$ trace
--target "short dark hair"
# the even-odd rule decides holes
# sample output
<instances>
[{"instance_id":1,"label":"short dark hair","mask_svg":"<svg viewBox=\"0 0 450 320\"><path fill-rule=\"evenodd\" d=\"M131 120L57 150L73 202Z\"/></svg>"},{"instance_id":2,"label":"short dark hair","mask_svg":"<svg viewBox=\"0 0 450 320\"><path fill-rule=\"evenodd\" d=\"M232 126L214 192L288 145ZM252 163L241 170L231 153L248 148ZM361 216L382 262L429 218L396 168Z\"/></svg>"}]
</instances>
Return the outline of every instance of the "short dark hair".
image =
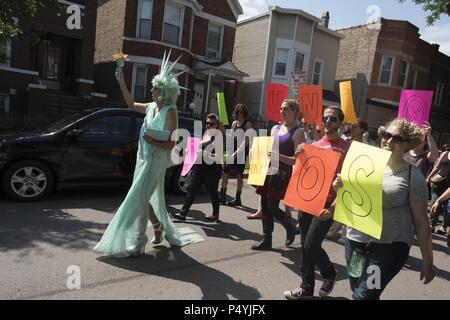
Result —
<instances>
[{"instance_id":1,"label":"short dark hair","mask_svg":"<svg viewBox=\"0 0 450 320\"><path fill-rule=\"evenodd\" d=\"M339 108L335 106L329 106L324 109L324 112L328 110L331 110L337 112L339 121L342 122L344 121L345 116L342 110Z\"/></svg>"}]
</instances>

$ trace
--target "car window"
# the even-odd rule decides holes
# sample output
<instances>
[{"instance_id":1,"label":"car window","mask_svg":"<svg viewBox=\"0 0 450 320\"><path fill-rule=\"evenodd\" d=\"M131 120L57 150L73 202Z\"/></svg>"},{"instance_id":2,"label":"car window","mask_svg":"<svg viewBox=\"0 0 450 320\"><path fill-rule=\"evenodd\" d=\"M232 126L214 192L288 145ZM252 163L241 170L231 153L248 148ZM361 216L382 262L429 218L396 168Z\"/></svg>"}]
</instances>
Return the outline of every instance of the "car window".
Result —
<instances>
[{"instance_id":1,"label":"car window","mask_svg":"<svg viewBox=\"0 0 450 320\"><path fill-rule=\"evenodd\" d=\"M56 122L51 124L42 130L46 133L56 132L68 126L77 120L88 114L88 112L79 112L81 113L76 113L66 117Z\"/></svg>"},{"instance_id":2,"label":"car window","mask_svg":"<svg viewBox=\"0 0 450 320\"><path fill-rule=\"evenodd\" d=\"M130 123L130 117L122 115L120 116L106 116L95 119L88 122L81 126L77 129L83 130L83 137L110 138L123 138L128 136Z\"/></svg>"}]
</instances>

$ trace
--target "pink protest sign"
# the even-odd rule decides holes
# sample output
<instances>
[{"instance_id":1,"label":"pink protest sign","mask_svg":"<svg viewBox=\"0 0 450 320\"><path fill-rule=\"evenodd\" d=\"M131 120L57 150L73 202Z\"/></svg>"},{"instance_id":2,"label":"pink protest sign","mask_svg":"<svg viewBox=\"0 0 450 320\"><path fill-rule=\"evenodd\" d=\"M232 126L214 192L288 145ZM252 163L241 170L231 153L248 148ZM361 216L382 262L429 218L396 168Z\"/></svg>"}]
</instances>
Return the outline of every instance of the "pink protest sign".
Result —
<instances>
[{"instance_id":1,"label":"pink protest sign","mask_svg":"<svg viewBox=\"0 0 450 320\"><path fill-rule=\"evenodd\" d=\"M399 108L398 119L404 119L416 123L420 126L429 119L430 111L432 103L433 91L413 90L402 90Z\"/></svg>"},{"instance_id":2,"label":"pink protest sign","mask_svg":"<svg viewBox=\"0 0 450 320\"><path fill-rule=\"evenodd\" d=\"M188 137L186 149L186 153L185 157L181 174L181 176L186 176L187 174L191 169L195 163L197 159L198 156L197 151L198 151L201 139L196 137Z\"/></svg>"}]
</instances>

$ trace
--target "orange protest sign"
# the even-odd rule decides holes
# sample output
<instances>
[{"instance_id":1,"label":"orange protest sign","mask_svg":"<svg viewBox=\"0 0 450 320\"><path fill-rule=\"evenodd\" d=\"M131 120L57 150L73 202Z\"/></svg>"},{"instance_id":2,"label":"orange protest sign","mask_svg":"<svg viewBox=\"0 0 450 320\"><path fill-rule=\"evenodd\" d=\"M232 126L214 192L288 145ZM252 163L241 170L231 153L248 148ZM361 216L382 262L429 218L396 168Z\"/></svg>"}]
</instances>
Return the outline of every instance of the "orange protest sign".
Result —
<instances>
[{"instance_id":1,"label":"orange protest sign","mask_svg":"<svg viewBox=\"0 0 450 320\"><path fill-rule=\"evenodd\" d=\"M322 86L313 86L299 85L299 95L301 108L303 116L305 123L310 124L316 124L319 128L322 124L322 115L323 91Z\"/></svg>"},{"instance_id":2,"label":"orange protest sign","mask_svg":"<svg viewBox=\"0 0 450 320\"><path fill-rule=\"evenodd\" d=\"M290 206L299 210L313 215L318 216L324 208L331 185L335 176L335 172L342 154L328 149L322 149L309 145L304 145L304 151L298 154L293 173L286 192L284 200L285 205Z\"/></svg>"},{"instance_id":3,"label":"orange protest sign","mask_svg":"<svg viewBox=\"0 0 450 320\"><path fill-rule=\"evenodd\" d=\"M340 92L342 111L343 111L345 116L344 121L345 123L349 124L353 124L357 123L357 119L354 106L352 91L352 83L351 81L348 81L344 82L340 82Z\"/></svg>"},{"instance_id":4,"label":"orange protest sign","mask_svg":"<svg viewBox=\"0 0 450 320\"><path fill-rule=\"evenodd\" d=\"M287 85L279 84L268 83L266 87L266 119L271 120L276 122L280 122L281 120L280 110L283 100L287 99L289 95L289 88Z\"/></svg>"}]
</instances>

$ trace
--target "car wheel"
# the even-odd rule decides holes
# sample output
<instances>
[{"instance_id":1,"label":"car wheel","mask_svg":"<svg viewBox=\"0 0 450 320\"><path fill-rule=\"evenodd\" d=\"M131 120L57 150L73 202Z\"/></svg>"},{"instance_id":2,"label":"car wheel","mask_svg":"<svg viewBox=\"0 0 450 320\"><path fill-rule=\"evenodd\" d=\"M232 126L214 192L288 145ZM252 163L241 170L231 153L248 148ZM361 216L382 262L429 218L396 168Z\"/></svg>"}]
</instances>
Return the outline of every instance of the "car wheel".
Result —
<instances>
[{"instance_id":1,"label":"car wheel","mask_svg":"<svg viewBox=\"0 0 450 320\"><path fill-rule=\"evenodd\" d=\"M8 197L14 200L27 202L40 200L49 194L53 190L54 184L54 175L47 165L41 162L32 160L21 161L14 164L9 168L7 169L2 178L3 189Z\"/></svg>"},{"instance_id":2,"label":"car wheel","mask_svg":"<svg viewBox=\"0 0 450 320\"><path fill-rule=\"evenodd\" d=\"M182 166L179 166L173 173L171 183L171 191L178 195L184 196L187 194L189 185L191 181L192 174L191 170L185 177L181 176Z\"/></svg>"}]
</instances>

